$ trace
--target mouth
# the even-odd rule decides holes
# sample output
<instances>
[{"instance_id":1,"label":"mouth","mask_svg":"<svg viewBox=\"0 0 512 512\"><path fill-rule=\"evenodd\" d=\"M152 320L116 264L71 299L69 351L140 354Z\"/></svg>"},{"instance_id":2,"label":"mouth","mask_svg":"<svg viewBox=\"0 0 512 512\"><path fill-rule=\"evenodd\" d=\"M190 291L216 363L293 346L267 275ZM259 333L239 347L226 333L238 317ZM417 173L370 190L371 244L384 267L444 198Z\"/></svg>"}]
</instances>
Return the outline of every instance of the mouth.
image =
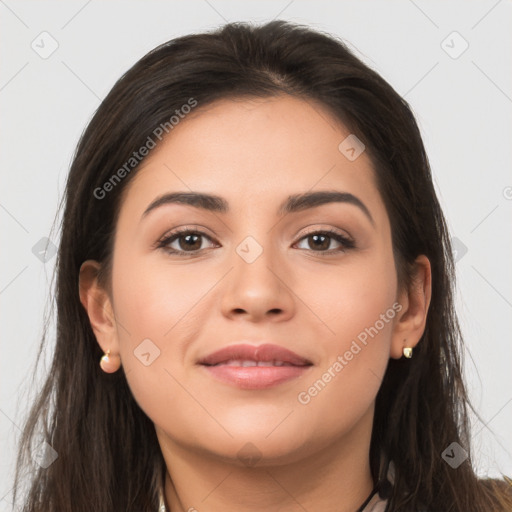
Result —
<instances>
[{"instance_id":1,"label":"mouth","mask_svg":"<svg viewBox=\"0 0 512 512\"><path fill-rule=\"evenodd\" d=\"M208 372L208 374L217 380L242 389L263 389L277 385L303 375L313 365L311 361L281 346L271 344L257 345L238 344L228 346L205 357L197 362Z\"/></svg>"},{"instance_id":2,"label":"mouth","mask_svg":"<svg viewBox=\"0 0 512 512\"><path fill-rule=\"evenodd\" d=\"M205 366L220 366L243 367L256 367L254 366L263 367L269 367L273 366L277 367L288 366L307 366L305 365L296 365L291 363L278 360L266 361L244 360L231 360L231 359L224 362L213 364L205 364Z\"/></svg>"}]
</instances>

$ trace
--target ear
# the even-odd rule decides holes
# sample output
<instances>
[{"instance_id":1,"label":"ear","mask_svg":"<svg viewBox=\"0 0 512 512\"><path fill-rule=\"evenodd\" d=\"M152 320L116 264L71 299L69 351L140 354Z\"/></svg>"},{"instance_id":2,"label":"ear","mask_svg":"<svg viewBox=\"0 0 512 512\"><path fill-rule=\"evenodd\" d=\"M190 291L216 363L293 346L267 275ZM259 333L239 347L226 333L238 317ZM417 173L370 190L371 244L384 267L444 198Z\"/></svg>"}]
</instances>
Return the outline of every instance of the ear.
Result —
<instances>
[{"instance_id":1,"label":"ear","mask_svg":"<svg viewBox=\"0 0 512 512\"><path fill-rule=\"evenodd\" d=\"M416 346L424 332L425 328L428 310L431 298L431 268L429 259L424 255L419 255L415 261L415 268L413 278L409 289L403 291L398 298L398 302L402 307L398 315L394 325L392 339L390 356L395 359L400 359L403 355L403 347L409 347L413 348Z\"/></svg>"},{"instance_id":2,"label":"ear","mask_svg":"<svg viewBox=\"0 0 512 512\"><path fill-rule=\"evenodd\" d=\"M115 318L111 301L107 291L102 288L98 283L98 272L101 266L97 261L92 260L88 260L82 263L79 273L79 290L80 300L89 317L90 323L98 343L104 352L110 349L113 354L119 354L119 346Z\"/></svg>"}]
</instances>

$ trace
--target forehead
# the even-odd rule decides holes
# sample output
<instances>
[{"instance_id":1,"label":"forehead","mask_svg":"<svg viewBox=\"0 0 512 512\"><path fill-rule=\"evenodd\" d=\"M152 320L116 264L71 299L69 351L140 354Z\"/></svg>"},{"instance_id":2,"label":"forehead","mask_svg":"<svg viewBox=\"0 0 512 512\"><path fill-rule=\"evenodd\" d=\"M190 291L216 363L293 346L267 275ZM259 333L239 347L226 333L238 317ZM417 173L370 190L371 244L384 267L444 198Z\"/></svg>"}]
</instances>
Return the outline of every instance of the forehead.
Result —
<instances>
[{"instance_id":1,"label":"forehead","mask_svg":"<svg viewBox=\"0 0 512 512\"><path fill-rule=\"evenodd\" d=\"M272 203L281 204L284 196L315 190L335 189L355 194L375 208L383 208L375 183L373 165L365 151L356 160L350 160L340 149L340 144L351 135L347 128L322 105L314 101L284 95L270 98L243 98L219 100L204 107L199 104L192 113L184 117L144 160L125 191L122 210L127 208L140 216L151 200L165 192L194 190L224 196L236 211L252 209L256 212L267 211Z\"/></svg>"}]
</instances>

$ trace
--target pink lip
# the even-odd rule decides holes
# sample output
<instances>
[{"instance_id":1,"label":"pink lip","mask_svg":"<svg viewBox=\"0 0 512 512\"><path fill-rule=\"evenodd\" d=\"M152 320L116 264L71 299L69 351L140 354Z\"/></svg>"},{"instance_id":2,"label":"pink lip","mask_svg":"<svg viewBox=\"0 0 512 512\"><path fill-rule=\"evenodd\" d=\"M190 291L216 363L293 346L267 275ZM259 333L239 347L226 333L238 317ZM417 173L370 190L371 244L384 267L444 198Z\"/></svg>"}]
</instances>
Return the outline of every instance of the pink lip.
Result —
<instances>
[{"instance_id":1,"label":"pink lip","mask_svg":"<svg viewBox=\"0 0 512 512\"><path fill-rule=\"evenodd\" d=\"M277 345L269 344L257 345L237 344L226 347L211 354L200 360L199 364L211 375L219 380L236 386L243 389L262 389L270 387L300 376L308 370L312 364L308 359L304 358L289 350ZM283 366L241 366L236 363L238 361L273 362L277 361Z\"/></svg>"}]
</instances>

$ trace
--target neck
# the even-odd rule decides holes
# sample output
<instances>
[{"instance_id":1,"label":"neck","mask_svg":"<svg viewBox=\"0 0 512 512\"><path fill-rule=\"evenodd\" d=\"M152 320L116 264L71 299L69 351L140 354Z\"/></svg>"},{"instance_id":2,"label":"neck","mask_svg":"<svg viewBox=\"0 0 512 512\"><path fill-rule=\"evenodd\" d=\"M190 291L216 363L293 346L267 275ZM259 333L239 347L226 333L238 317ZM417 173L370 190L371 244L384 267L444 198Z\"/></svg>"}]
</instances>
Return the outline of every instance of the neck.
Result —
<instances>
[{"instance_id":1,"label":"neck","mask_svg":"<svg viewBox=\"0 0 512 512\"><path fill-rule=\"evenodd\" d=\"M214 454L199 452L174 441L157 428L157 433L167 468L164 493L168 509L173 512L192 512L206 510L213 512L233 512L241 510L248 512L265 510L269 512L295 512L307 510L332 510L338 512L354 512L366 499L374 487L369 464L369 447L373 414L369 416L350 433L327 446L303 456L297 455L294 460L290 459L285 463L262 459L250 467L244 466L237 460L231 462Z\"/></svg>"}]
</instances>

